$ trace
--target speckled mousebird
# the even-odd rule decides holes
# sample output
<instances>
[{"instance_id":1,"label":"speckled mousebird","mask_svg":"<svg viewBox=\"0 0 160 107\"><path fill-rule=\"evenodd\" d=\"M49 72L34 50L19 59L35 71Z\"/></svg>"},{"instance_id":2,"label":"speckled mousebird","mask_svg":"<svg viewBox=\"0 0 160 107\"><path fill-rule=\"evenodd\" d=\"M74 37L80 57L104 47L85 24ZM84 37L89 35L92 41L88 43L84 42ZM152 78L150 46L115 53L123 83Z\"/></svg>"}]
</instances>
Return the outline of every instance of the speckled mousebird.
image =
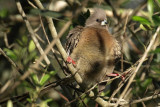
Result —
<instances>
[{"instance_id":1,"label":"speckled mousebird","mask_svg":"<svg viewBox=\"0 0 160 107\"><path fill-rule=\"evenodd\" d=\"M97 8L96 8L91 16L86 20L85 27L79 26L76 27L70 31L66 39L66 43L65 48L68 55L70 59L66 61L71 62L72 62L77 70L83 81L82 85L82 88L88 89L89 88L98 82L99 82L105 79L107 75L111 74L113 71L115 66L115 62L114 64L116 58L120 57L121 52L121 48L118 42L108 31L106 14L104 10Z\"/></svg>"}]
</instances>

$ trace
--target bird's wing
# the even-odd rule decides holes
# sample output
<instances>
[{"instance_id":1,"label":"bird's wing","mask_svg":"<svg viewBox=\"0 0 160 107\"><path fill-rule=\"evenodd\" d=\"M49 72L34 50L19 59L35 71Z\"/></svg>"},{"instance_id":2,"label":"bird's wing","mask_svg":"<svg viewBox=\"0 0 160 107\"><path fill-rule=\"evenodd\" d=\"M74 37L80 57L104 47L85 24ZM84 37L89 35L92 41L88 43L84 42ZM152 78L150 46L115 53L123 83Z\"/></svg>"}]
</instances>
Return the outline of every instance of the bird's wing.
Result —
<instances>
[{"instance_id":1,"label":"bird's wing","mask_svg":"<svg viewBox=\"0 0 160 107\"><path fill-rule=\"evenodd\" d=\"M114 53L115 59L120 58L121 54L121 47L117 40L116 39L114 46L113 50L114 48Z\"/></svg>"},{"instance_id":2,"label":"bird's wing","mask_svg":"<svg viewBox=\"0 0 160 107\"><path fill-rule=\"evenodd\" d=\"M77 27L71 30L67 36L66 39L67 40L65 45L65 49L68 55L70 55L75 47L77 46L77 44L79 41L81 35L81 31L82 32L84 27L80 26L77 26Z\"/></svg>"}]
</instances>

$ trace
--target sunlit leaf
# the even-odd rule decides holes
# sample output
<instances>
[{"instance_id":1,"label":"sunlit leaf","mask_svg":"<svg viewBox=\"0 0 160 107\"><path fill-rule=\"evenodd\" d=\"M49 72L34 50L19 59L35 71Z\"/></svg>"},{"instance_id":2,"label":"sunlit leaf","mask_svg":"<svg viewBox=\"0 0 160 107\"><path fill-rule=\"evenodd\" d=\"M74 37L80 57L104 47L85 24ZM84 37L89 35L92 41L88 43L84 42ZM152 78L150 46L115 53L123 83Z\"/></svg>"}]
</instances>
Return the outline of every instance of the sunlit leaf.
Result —
<instances>
[{"instance_id":1,"label":"sunlit leaf","mask_svg":"<svg viewBox=\"0 0 160 107\"><path fill-rule=\"evenodd\" d=\"M11 100L10 99L7 103L7 107L13 107L13 104Z\"/></svg>"},{"instance_id":2,"label":"sunlit leaf","mask_svg":"<svg viewBox=\"0 0 160 107\"><path fill-rule=\"evenodd\" d=\"M40 105L40 107L48 107L47 103L43 101L42 101Z\"/></svg>"},{"instance_id":3,"label":"sunlit leaf","mask_svg":"<svg viewBox=\"0 0 160 107\"><path fill-rule=\"evenodd\" d=\"M29 43L29 47L28 48L29 52L30 52L34 51L36 47L35 46L34 42L31 40Z\"/></svg>"},{"instance_id":4,"label":"sunlit leaf","mask_svg":"<svg viewBox=\"0 0 160 107\"><path fill-rule=\"evenodd\" d=\"M140 22L142 24L152 25L151 24L151 22L147 19L143 17L139 16L134 16L133 15L132 20Z\"/></svg>"},{"instance_id":5,"label":"sunlit leaf","mask_svg":"<svg viewBox=\"0 0 160 107\"><path fill-rule=\"evenodd\" d=\"M52 99L48 99L44 101L47 103L48 103L54 100Z\"/></svg>"},{"instance_id":6,"label":"sunlit leaf","mask_svg":"<svg viewBox=\"0 0 160 107\"><path fill-rule=\"evenodd\" d=\"M43 86L50 78L50 77L55 75L57 73L54 71L50 71L50 72L46 74L42 77L40 81L40 85Z\"/></svg>"},{"instance_id":7,"label":"sunlit leaf","mask_svg":"<svg viewBox=\"0 0 160 107\"><path fill-rule=\"evenodd\" d=\"M10 50L11 49L4 48L5 53L6 51L7 56L11 58L12 60L16 60L17 58L16 53L15 55L14 51Z\"/></svg>"},{"instance_id":8,"label":"sunlit leaf","mask_svg":"<svg viewBox=\"0 0 160 107\"><path fill-rule=\"evenodd\" d=\"M33 101L29 98L27 98L27 101L31 103Z\"/></svg>"},{"instance_id":9,"label":"sunlit leaf","mask_svg":"<svg viewBox=\"0 0 160 107\"><path fill-rule=\"evenodd\" d=\"M140 28L146 31L148 30L152 30L153 28L149 25L144 25L146 24L142 25L144 24L140 24Z\"/></svg>"},{"instance_id":10,"label":"sunlit leaf","mask_svg":"<svg viewBox=\"0 0 160 107\"><path fill-rule=\"evenodd\" d=\"M143 25L144 24L140 24L140 28L144 30L144 31L148 31L147 30Z\"/></svg>"},{"instance_id":11,"label":"sunlit leaf","mask_svg":"<svg viewBox=\"0 0 160 107\"><path fill-rule=\"evenodd\" d=\"M32 76L32 78L35 84L39 84L39 80L37 75L33 73Z\"/></svg>"},{"instance_id":12,"label":"sunlit leaf","mask_svg":"<svg viewBox=\"0 0 160 107\"><path fill-rule=\"evenodd\" d=\"M54 100L50 99L47 99L47 100L41 102L40 107L48 107L48 104L46 104Z\"/></svg>"},{"instance_id":13,"label":"sunlit leaf","mask_svg":"<svg viewBox=\"0 0 160 107\"><path fill-rule=\"evenodd\" d=\"M154 11L154 5L153 0L148 0L147 7L150 14L150 16L152 16Z\"/></svg>"}]
</instances>

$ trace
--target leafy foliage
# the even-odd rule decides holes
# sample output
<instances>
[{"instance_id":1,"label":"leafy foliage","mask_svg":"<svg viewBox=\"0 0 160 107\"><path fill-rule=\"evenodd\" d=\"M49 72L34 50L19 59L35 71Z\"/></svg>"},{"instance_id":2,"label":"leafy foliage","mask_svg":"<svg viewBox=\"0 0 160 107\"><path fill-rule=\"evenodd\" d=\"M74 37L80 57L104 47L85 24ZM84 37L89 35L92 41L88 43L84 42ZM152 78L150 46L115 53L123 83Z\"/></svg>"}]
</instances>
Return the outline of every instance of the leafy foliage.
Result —
<instances>
[{"instance_id":1,"label":"leafy foliage","mask_svg":"<svg viewBox=\"0 0 160 107\"><path fill-rule=\"evenodd\" d=\"M71 80L64 76L69 73L64 66L65 65L57 48L58 47L53 46L53 50L46 55L51 63L49 66L45 61L46 60L41 61L39 66L35 70L34 65L38 63L39 58L43 57L43 51L47 50L48 44L46 35L51 43L52 35L49 30L48 23L45 19L45 17L52 17L57 32L65 32L60 39L61 39L62 45L69 30L77 26L78 25L85 26L85 22L92 12L90 11L95 7L100 7L105 9L110 21L109 32L118 38L124 38L119 40L122 44L123 58L117 64L116 69L120 74L124 71L133 66L133 64L141 58L155 32L160 25L160 0L146 0L145 4L147 4L145 9L135 10L141 3L135 1L125 0L108 0L101 2L94 1L76 0L72 2L67 1L54 1L52 5L49 1L41 0L42 4L46 7L44 10L36 8L23 1L20 1L24 10L27 14L26 18L30 23L42 50L39 50L36 44L32 39L29 31L20 15L18 16L17 7L9 7L11 6L4 7L2 3L0 3L1 10L0 11L0 47L5 53L6 55L0 54L0 95L0 105L9 107L18 106L36 106L45 107L50 106L59 107L69 104L74 107L77 106L83 107L84 106L95 106L96 104L94 98L90 98L86 93L82 94L81 90L77 89L74 82L70 83ZM160 35L159 33L152 49L136 75L136 77L125 96L124 100L130 102L135 99L146 97L153 94L156 90L160 88L160 48ZM120 87L120 88L113 98L118 99L123 91L127 83L125 80L119 78L114 81L110 81L106 86L106 90L100 94L97 91L97 86L93 91L99 96L108 101L112 94ZM5 101L1 100L2 95L5 94L12 99ZM64 31L65 25L70 19L73 24ZM135 15L128 14L129 9L126 7L133 7L132 11ZM155 100L150 98L151 103L158 106ZM132 102L130 106L141 106L141 103L133 105ZM7 3L8 5L8 0L1 0L0 2ZM53 5L53 10L48 10L47 8ZM143 104L147 106L150 105L144 101ZM16 67L10 62L10 58L16 66ZM124 85L121 89L120 83ZM117 103L115 99L112 103ZM29 71L30 75L26 76ZM24 74L26 77L24 80ZM18 83L19 85L14 85Z\"/></svg>"}]
</instances>

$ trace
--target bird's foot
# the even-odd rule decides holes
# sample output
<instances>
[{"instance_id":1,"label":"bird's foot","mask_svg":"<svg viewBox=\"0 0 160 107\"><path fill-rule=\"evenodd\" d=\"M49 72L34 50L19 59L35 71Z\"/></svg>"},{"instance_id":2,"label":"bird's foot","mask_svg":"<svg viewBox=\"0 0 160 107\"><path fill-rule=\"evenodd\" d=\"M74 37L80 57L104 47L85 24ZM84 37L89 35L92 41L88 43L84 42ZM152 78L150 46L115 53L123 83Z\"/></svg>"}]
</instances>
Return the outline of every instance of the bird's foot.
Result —
<instances>
[{"instance_id":1,"label":"bird's foot","mask_svg":"<svg viewBox=\"0 0 160 107\"><path fill-rule=\"evenodd\" d=\"M66 61L69 63L72 63L74 66L76 64L74 60L69 56L68 57Z\"/></svg>"},{"instance_id":2,"label":"bird's foot","mask_svg":"<svg viewBox=\"0 0 160 107\"><path fill-rule=\"evenodd\" d=\"M120 76L121 78L124 82L125 77L124 76L126 75L121 75L121 77L120 74L116 73L112 73L107 76L112 77L113 77Z\"/></svg>"}]
</instances>

